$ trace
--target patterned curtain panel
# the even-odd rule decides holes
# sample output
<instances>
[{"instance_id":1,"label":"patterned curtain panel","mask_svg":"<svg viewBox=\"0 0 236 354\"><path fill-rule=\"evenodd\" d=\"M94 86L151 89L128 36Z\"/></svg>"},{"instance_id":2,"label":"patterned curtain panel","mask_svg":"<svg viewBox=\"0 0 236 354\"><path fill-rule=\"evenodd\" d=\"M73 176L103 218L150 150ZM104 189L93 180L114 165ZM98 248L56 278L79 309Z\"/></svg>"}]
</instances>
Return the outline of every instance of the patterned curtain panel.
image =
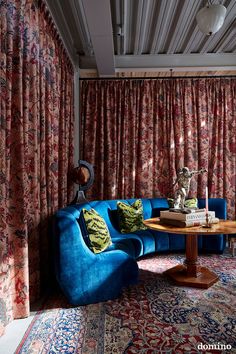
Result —
<instances>
[{"instance_id":1,"label":"patterned curtain panel","mask_svg":"<svg viewBox=\"0 0 236 354\"><path fill-rule=\"evenodd\" d=\"M81 86L81 100L82 142L81 146L83 158L93 164L95 169L95 183L87 195L92 199L104 199L142 197L173 197L173 183L178 169L184 166L194 169L206 168L208 173L194 177L191 182L191 196L205 197L205 188L208 184L210 197L223 197L227 199L228 205L228 218L235 218L236 188L236 78L203 78L187 79L125 80L83 80Z\"/></svg>"},{"instance_id":2,"label":"patterned curtain panel","mask_svg":"<svg viewBox=\"0 0 236 354\"><path fill-rule=\"evenodd\" d=\"M0 60L1 66L0 79L1 87L0 96L1 100L0 113L0 333L2 333L6 324L14 318L26 317L29 313L29 299L33 301L38 296L45 274L49 272L50 258L48 248L50 234L47 234L49 218L55 210L67 204L72 198L72 189L67 177L73 158L73 69L65 53L48 14L43 4L32 0L0 0Z\"/></svg>"}]
</instances>

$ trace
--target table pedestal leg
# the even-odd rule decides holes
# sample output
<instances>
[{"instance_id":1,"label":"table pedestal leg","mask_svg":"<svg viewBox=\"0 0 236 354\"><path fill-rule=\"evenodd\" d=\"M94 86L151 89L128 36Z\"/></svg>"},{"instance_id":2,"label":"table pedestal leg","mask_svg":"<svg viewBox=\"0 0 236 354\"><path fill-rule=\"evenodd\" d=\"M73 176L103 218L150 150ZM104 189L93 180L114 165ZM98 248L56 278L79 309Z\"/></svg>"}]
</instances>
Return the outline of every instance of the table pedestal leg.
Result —
<instances>
[{"instance_id":1,"label":"table pedestal leg","mask_svg":"<svg viewBox=\"0 0 236 354\"><path fill-rule=\"evenodd\" d=\"M201 267L198 263L198 251L197 234L190 234L186 236L186 258L183 265L178 265L166 271L165 274L169 276L174 280L176 284L186 286L201 288L207 288L214 284L218 280L218 276L215 273L204 267Z\"/></svg>"},{"instance_id":2,"label":"table pedestal leg","mask_svg":"<svg viewBox=\"0 0 236 354\"><path fill-rule=\"evenodd\" d=\"M189 234L191 235L187 235L186 242L186 258L184 262L186 269L187 276L190 276L197 277L199 268L197 260L198 258L198 252L197 235Z\"/></svg>"}]
</instances>

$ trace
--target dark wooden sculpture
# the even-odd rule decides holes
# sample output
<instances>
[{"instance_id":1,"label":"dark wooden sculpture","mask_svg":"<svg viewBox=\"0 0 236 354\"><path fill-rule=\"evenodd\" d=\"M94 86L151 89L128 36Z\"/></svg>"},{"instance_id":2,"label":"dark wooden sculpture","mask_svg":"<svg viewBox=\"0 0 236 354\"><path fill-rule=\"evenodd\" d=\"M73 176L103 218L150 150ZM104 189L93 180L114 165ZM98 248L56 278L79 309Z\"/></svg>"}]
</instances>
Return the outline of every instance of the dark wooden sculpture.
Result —
<instances>
[{"instance_id":1,"label":"dark wooden sculpture","mask_svg":"<svg viewBox=\"0 0 236 354\"><path fill-rule=\"evenodd\" d=\"M84 192L89 189L92 185L94 181L94 170L92 165L86 161L82 160L78 161L79 166L75 168L74 168L73 172L72 177L73 182L79 185L79 189L77 190L76 195L71 204L78 204L82 203L87 202Z\"/></svg>"}]
</instances>

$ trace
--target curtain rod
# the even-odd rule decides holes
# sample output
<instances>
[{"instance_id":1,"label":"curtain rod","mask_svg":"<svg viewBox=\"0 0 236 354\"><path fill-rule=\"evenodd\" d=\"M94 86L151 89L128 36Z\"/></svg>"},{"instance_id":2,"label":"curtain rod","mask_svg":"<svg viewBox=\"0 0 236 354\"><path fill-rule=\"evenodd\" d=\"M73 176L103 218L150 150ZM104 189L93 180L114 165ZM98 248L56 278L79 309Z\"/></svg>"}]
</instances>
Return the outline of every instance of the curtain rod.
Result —
<instances>
[{"instance_id":1,"label":"curtain rod","mask_svg":"<svg viewBox=\"0 0 236 354\"><path fill-rule=\"evenodd\" d=\"M236 78L236 75L219 75L217 76L181 76L163 77L123 77L119 77L109 78L111 77L105 78L83 78L79 78L80 81L85 80L91 81L92 80L133 80L147 80L154 79L152 80L165 79L169 80L172 79L189 79L212 78Z\"/></svg>"}]
</instances>

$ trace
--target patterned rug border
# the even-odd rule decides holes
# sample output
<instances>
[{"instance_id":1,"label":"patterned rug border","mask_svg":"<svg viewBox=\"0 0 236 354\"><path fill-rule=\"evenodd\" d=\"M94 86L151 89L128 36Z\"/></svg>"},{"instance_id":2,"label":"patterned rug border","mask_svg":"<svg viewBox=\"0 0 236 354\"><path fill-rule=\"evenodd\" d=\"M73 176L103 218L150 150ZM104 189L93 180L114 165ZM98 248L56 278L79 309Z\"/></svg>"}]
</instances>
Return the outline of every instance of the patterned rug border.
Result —
<instances>
[{"instance_id":1,"label":"patterned rug border","mask_svg":"<svg viewBox=\"0 0 236 354\"><path fill-rule=\"evenodd\" d=\"M32 319L21 340L21 341L17 347L15 352L14 353L14 354L18 354L22 348L25 343L26 340L29 335L29 334L37 321L38 320L40 319L40 315L44 313L45 310L43 309L38 311L37 310L36 314L32 315L34 316Z\"/></svg>"}]
</instances>

